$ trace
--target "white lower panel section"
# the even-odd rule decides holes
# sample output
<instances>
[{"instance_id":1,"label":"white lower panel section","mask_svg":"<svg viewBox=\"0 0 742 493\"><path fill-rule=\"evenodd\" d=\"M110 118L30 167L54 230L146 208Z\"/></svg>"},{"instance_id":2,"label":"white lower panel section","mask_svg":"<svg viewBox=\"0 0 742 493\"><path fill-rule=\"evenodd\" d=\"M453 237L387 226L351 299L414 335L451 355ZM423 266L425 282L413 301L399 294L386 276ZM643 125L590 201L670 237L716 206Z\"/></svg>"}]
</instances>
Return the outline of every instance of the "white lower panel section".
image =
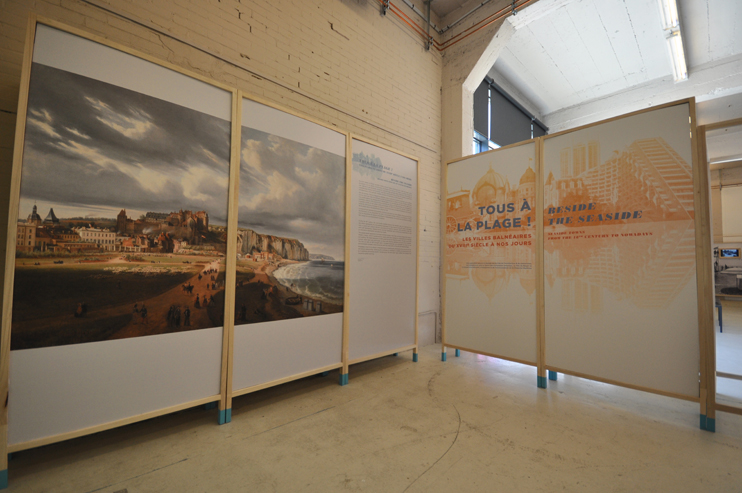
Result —
<instances>
[{"instance_id":1,"label":"white lower panel section","mask_svg":"<svg viewBox=\"0 0 742 493\"><path fill-rule=\"evenodd\" d=\"M523 288L517 278L512 278L508 286L508 277L504 282L499 280L504 289L490 299L485 292L480 291L472 279L446 279L446 344L536 364L537 356L537 343L535 291L530 294ZM472 274L476 276L476 271L472 268ZM499 281L493 274L493 280Z\"/></svg>"},{"instance_id":2,"label":"white lower panel section","mask_svg":"<svg viewBox=\"0 0 742 493\"><path fill-rule=\"evenodd\" d=\"M343 313L331 314L244 325L235 326L233 381L232 390L235 391L288 377L341 362L342 348L342 333Z\"/></svg>"},{"instance_id":3,"label":"white lower panel section","mask_svg":"<svg viewBox=\"0 0 742 493\"><path fill-rule=\"evenodd\" d=\"M350 301L349 359L352 361L376 354L415 344L416 295L415 260L414 256L398 256L386 255L381 258L370 257L359 261L354 260L351 266Z\"/></svg>"},{"instance_id":4,"label":"white lower panel section","mask_svg":"<svg viewBox=\"0 0 742 493\"><path fill-rule=\"evenodd\" d=\"M208 329L119 340L15 351L10 352L9 444L16 444L70 432L127 418L219 394L222 345L222 327Z\"/></svg>"}]
</instances>

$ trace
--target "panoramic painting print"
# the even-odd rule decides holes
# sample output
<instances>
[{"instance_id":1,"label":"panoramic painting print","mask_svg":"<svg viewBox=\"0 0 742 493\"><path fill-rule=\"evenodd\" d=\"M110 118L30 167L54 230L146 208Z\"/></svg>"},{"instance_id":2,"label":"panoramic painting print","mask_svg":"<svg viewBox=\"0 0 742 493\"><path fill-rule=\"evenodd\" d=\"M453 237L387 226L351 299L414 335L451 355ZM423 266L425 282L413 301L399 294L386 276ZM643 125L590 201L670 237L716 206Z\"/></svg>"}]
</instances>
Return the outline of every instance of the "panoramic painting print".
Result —
<instances>
[{"instance_id":1,"label":"panoramic painting print","mask_svg":"<svg viewBox=\"0 0 742 493\"><path fill-rule=\"evenodd\" d=\"M17 231L11 350L15 350L109 340L200 329L223 325L230 122L186 107L40 63L32 63Z\"/></svg>"},{"instance_id":2,"label":"panoramic painting print","mask_svg":"<svg viewBox=\"0 0 742 493\"><path fill-rule=\"evenodd\" d=\"M236 279L235 324L239 325L342 312L344 295L345 195L345 157L328 151L279 136L243 126L240 183L237 275Z\"/></svg>"}]
</instances>

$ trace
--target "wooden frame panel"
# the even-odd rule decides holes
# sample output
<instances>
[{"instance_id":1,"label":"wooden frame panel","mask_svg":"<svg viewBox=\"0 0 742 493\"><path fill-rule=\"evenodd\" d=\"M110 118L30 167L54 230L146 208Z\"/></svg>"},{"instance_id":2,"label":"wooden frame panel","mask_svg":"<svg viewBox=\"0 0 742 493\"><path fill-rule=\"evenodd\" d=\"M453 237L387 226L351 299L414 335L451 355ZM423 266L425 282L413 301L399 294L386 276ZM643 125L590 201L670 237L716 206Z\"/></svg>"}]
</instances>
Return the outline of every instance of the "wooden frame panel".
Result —
<instances>
[{"instance_id":1,"label":"wooden frame panel","mask_svg":"<svg viewBox=\"0 0 742 493\"><path fill-rule=\"evenodd\" d=\"M716 359L716 335L713 318L713 304L709 305L702 321L700 312L701 300L699 295L699 321L702 365L701 370L701 414L711 419L716 419L716 410L720 411L742 415L742 407L737 407L716 402L716 376L724 376L722 372L717 372ZM702 239L704 246L707 250L704 254L707 262L703 262L707 269L704 273L704 282L708 284L706 288L710 293L711 301L715 298L713 279L712 260L712 240L710 228L711 222L710 199L709 166L707 152L707 135L709 131L742 125L742 118L729 120L698 126L696 139L698 160L700 165L699 174L699 182L696 196L701 205L705 207L705 216L700 220L705 221L704 227L708 230L707 238Z\"/></svg>"},{"instance_id":2,"label":"wooden frame panel","mask_svg":"<svg viewBox=\"0 0 742 493\"><path fill-rule=\"evenodd\" d=\"M708 168L700 162L699 155L695 109L695 98L686 98L574 128L541 137L542 143L551 138L645 113L685 104L689 105L691 136L691 148L694 194L694 215L696 259L696 272L700 351L699 370L700 374L699 389L699 397L688 396L630 384L545 365L545 369L564 373L584 378L657 394L670 396L701 403L701 414L705 414L704 404L708 398L705 394L704 381L708 387L707 357L709 348L704 336L710 328L713 335L713 289L709 293L710 265L706 266L705 258L711 259L708 189ZM709 325L709 314L712 320ZM701 170L701 166L705 171L705 175ZM709 257L703 257L707 253Z\"/></svg>"},{"instance_id":3,"label":"wooden frame panel","mask_svg":"<svg viewBox=\"0 0 742 493\"><path fill-rule=\"evenodd\" d=\"M416 216L415 221L416 235L415 297L414 344L391 350L351 360L349 358L350 325L348 311L348 330L347 335L344 339L344 355L346 362L342 371L347 374L349 365L412 349L415 358L419 353L419 312L420 238L420 162L418 158L357 134L350 133L348 141L347 180L346 203L347 207L346 238L346 259L350 260L350 254L351 186L352 160L352 141L357 140L409 159L416 162ZM346 291L349 291L349 278L346 278Z\"/></svg>"},{"instance_id":4,"label":"wooden frame panel","mask_svg":"<svg viewBox=\"0 0 742 493\"><path fill-rule=\"evenodd\" d=\"M31 13L28 21L23 60L19 102L17 116L10 195L8 228L2 326L2 333L0 337L0 390L5 396L5 404L0 415L0 471L7 468L7 453L45 445L113 428L167 414L192 407L217 401L221 409L225 403L228 375L227 354L231 343L227 311L222 332L222 356L220 384L220 394L210 396L98 425L82 429L7 446L8 430L7 426L9 393L8 384L14 273L16 269L9 267L15 264L17 223L28 103L30 75L34 51L36 27L41 24L121 52L215 87L231 94L233 114L237 97L237 90L219 82L99 36L54 20ZM235 156L231 151L230 162L230 174ZM225 301L225 311L229 305L227 297ZM235 136L232 132L231 138L233 143Z\"/></svg>"},{"instance_id":5,"label":"wooden frame panel","mask_svg":"<svg viewBox=\"0 0 742 493\"><path fill-rule=\"evenodd\" d=\"M417 168L417 209L416 234L417 246L415 314L415 344L382 354L378 354L362 359L367 360L410 349L417 355L418 347L419 263L420 169L419 159L359 136L353 136L348 132L270 101L254 96L176 65L99 36L54 20L31 14L28 21L21 77L21 88L17 115L9 210L10 218L17 218L19 205L21 173L28 103L30 74L37 24L42 24L119 51L205 83L230 93L232 98L231 111L230 162L228 200L228 226L224 320L222 339L222 353L219 394L74 431L8 446L8 382L14 269L8 267L5 272L2 329L0 337L0 392L5 394L5 405L0 415L0 472L7 469L7 453L45 445L118 427L200 405L217 402L221 411L230 409L233 397L338 368L347 374L349 333L348 318L350 299L348 288L350 273L349 262L345 267L345 305L343 319L343 335L341 361L335 364L237 391L232 390L234 354L234 306L238 200L241 142L242 100L248 99L298 117L344 135L346 143L346 241L345 252L348 259L350 246L350 171L352 138L374 145L415 161ZM14 265L15 255L16 220L8 223L6 262L8 266Z\"/></svg>"},{"instance_id":6,"label":"wooden frame panel","mask_svg":"<svg viewBox=\"0 0 742 493\"><path fill-rule=\"evenodd\" d=\"M240 127L240 137L237 142L232 145L237 145L238 153L236 171L234 203L229 203L235 208L234 221L234 251L231 257L236 266L236 257L238 222L239 177L241 164L241 136L243 105L244 99L260 104L336 132L344 136L346 144L346 187L345 200L346 204L345 219L346 238L345 243L345 255L347 260L349 256L349 238L350 216L349 212L350 188L348 157L350 145L350 133L325 122L241 90L239 90L238 104L239 108L238 120L233 121L233 125ZM343 373L347 373L347 356L346 352L349 298L348 282L349 278L349 264L346 260L344 269L344 279L345 285L344 296L342 340L342 348L339 363L317 368L256 385L234 390L232 381L234 364L234 322L231 328L231 340L229 349L230 359L228 364L229 382L227 393L228 404L226 409L231 409L232 398L278 385L339 368L344 369Z\"/></svg>"},{"instance_id":7,"label":"wooden frame panel","mask_svg":"<svg viewBox=\"0 0 742 493\"><path fill-rule=\"evenodd\" d=\"M445 270L441 269L441 312L442 316L441 325L441 339L442 355L447 355L447 348L452 348L536 367L538 376L545 376L544 359L543 325L544 321L543 290L543 182L542 170L543 148L542 143L543 137L538 137L519 142L491 150L451 160L445 163L443 173L444 179L443 184L444 190L447 190L449 165L483 155L491 154L522 146L535 144L534 167L536 178L536 199L534 207L536 208L536 230L534 234L534 238L536 245L535 264L536 292L536 335L537 349L535 362L504 356L451 344L446 343L446 289ZM443 253L442 263L445 263L445 249L446 239L445 214L442 214L441 242ZM441 210L445 208L444 202Z\"/></svg>"}]
</instances>

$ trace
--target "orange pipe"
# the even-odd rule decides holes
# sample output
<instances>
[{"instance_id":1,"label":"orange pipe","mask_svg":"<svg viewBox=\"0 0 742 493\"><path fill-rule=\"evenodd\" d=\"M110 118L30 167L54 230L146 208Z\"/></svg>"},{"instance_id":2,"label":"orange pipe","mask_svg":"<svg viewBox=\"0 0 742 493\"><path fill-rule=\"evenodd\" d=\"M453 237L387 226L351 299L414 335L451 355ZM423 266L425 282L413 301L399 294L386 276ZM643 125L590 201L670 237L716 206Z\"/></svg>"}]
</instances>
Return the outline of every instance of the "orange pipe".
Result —
<instances>
[{"instance_id":1,"label":"orange pipe","mask_svg":"<svg viewBox=\"0 0 742 493\"><path fill-rule=\"evenodd\" d=\"M502 14L491 20L485 24L479 27L475 30L456 40L450 43L449 42L452 38L448 40L444 44L443 48L438 51L444 50L484 28L501 19L507 16L511 12L507 12L507 11ZM516 8L520 8L525 6L537 0L526 0L519 5L516 5ZM466 31L461 31L463 32L459 34L462 34Z\"/></svg>"},{"instance_id":2,"label":"orange pipe","mask_svg":"<svg viewBox=\"0 0 742 493\"><path fill-rule=\"evenodd\" d=\"M512 13L512 6L507 6L492 14L447 40L441 43L431 37L431 45L441 52L473 34L485 28ZM390 1L388 5L390 10L404 23L423 38L427 42L429 38L425 30L414 21L397 6ZM515 5L515 9L520 9L537 0L523 0L519 5ZM376 0L383 6L384 4L383 0Z\"/></svg>"}]
</instances>

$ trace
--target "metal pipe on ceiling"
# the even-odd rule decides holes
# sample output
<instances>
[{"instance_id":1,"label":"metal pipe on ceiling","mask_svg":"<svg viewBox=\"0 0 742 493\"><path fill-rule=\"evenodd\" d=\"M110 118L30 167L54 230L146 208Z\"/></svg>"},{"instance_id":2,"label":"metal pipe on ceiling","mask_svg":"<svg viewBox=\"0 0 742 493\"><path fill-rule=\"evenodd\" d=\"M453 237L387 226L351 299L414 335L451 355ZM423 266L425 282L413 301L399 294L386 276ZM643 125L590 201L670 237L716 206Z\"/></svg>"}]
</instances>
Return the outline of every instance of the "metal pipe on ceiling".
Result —
<instances>
[{"instance_id":1,"label":"metal pipe on ceiling","mask_svg":"<svg viewBox=\"0 0 742 493\"><path fill-rule=\"evenodd\" d=\"M438 34L442 34L449 30L462 21L467 17L472 14L491 1L492 0L485 0L476 7L472 9L461 17L452 23L444 27Z\"/></svg>"},{"instance_id":2,"label":"metal pipe on ceiling","mask_svg":"<svg viewBox=\"0 0 742 493\"><path fill-rule=\"evenodd\" d=\"M438 34L442 34L444 32L434 24L430 22L430 16L426 17L424 13L419 10L410 0L403 0L403 2L427 23L429 27L432 27ZM428 0L428 11L429 9L429 3L432 3L432 0Z\"/></svg>"},{"instance_id":3,"label":"metal pipe on ceiling","mask_svg":"<svg viewBox=\"0 0 742 493\"><path fill-rule=\"evenodd\" d=\"M516 8L521 9L537 0L514 0L512 4L486 17L443 42L439 42L428 35L422 27L418 25L406 14L398 7L389 0L376 0L384 7L388 6L390 10L406 24L430 44L430 41L439 53L477 32L487 27L501 19L509 15L513 15L517 12ZM482 5L486 3L491 0L486 0ZM381 10L385 13L386 9Z\"/></svg>"}]
</instances>

